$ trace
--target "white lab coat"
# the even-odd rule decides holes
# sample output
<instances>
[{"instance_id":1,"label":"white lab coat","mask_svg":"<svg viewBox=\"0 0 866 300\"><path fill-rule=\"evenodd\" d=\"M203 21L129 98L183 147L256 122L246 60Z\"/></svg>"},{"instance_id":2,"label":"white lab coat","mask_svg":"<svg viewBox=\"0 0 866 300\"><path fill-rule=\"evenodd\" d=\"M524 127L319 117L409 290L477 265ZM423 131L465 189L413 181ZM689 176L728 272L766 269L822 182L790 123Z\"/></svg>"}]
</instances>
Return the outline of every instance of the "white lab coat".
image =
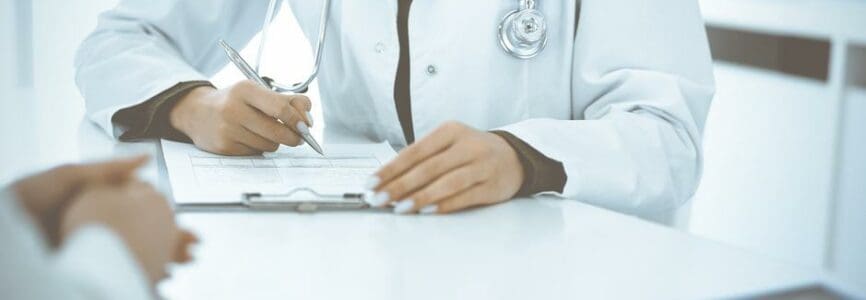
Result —
<instances>
[{"instance_id":1,"label":"white lab coat","mask_svg":"<svg viewBox=\"0 0 866 300\"><path fill-rule=\"evenodd\" d=\"M121 238L102 225L87 225L76 231L65 240L60 250L56 251L49 249L46 242L28 216L18 204L13 193L5 189L0 191L0 275L0 299L109 299L152 299L152 294L143 272L126 247Z\"/></svg>"},{"instance_id":2,"label":"white lab coat","mask_svg":"<svg viewBox=\"0 0 866 300\"><path fill-rule=\"evenodd\" d=\"M483 130L504 128L546 155L563 163L568 178L562 196L667 223L676 209L691 197L699 181L701 166L701 133L714 90L708 43L696 0L583 0L579 24L575 33L576 1L539 1L539 7L548 18L549 42L545 50L535 59L522 60L509 56L499 46L496 33L498 23L505 14L517 7L517 1L415 0L411 7L408 30L410 43L412 112L416 137L422 137L447 120L457 120ZM259 31L268 1L216 0L121 0L117 7L103 14L94 33L82 45L78 53L76 78L92 120L114 136L123 131L109 121L118 109L141 102L182 81L206 80L228 62L216 43L221 37L237 47L243 46ZM399 148L405 143L393 100L394 82L400 49L396 29L397 1L358 1L334 0L319 81L325 123L325 139L331 142L347 138L389 142ZM290 0L292 11L313 47L322 0Z\"/></svg>"}]
</instances>

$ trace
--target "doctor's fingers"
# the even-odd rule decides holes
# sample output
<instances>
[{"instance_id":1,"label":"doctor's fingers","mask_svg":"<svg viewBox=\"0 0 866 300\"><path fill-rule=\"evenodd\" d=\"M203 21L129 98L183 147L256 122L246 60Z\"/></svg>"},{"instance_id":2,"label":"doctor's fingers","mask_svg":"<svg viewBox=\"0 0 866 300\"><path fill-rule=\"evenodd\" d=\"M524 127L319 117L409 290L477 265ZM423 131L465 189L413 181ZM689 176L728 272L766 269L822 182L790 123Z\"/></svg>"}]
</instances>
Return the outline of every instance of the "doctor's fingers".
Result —
<instances>
[{"instance_id":1,"label":"doctor's fingers","mask_svg":"<svg viewBox=\"0 0 866 300\"><path fill-rule=\"evenodd\" d=\"M387 193L390 201L402 200L411 193L433 183L438 178L468 163L472 160L471 156L462 151L458 145L454 145L441 152L434 155L412 167L401 175L386 183L381 192Z\"/></svg>"},{"instance_id":2,"label":"doctor's fingers","mask_svg":"<svg viewBox=\"0 0 866 300\"><path fill-rule=\"evenodd\" d=\"M244 145L259 151L262 152L272 152L278 150L279 144L269 140L242 126L232 126L227 133L232 139Z\"/></svg>"},{"instance_id":3,"label":"doctor's fingers","mask_svg":"<svg viewBox=\"0 0 866 300\"><path fill-rule=\"evenodd\" d=\"M253 108L240 113L240 124L251 132L256 134L274 143L292 146L296 146L301 145L302 140L296 130L290 129L287 124L281 124L274 119Z\"/></svg>"},{"instance_id":4,"label":"doctor's fingers","mask_svg":"<svg viewBox=\"0 0 866 300\"><path fill-rule=\"evenodd\" d=\"M261 151L250 147L239 142L231 142L221 148L222 149L216 152L220 154L231 155L245 156L250 155L256 155L261 153Z\"/></svg>"},{"instance_id":5,"label":"doctor's fingers","mask_svg":"<svg viewBox=\"0 0 866 300\"><path fill-rule=\"evenodd\" d=\"M442 176L414 193L405 200L398 202L395 206L395 213L410 213L418 211L419 209L426 208L422 213L430 213L435 212L432 207L437 207L437 203L456 196L469 190L483 183L485 179L478 167L474 164L464 166L454 170Z\"/></svg>"},{"instance_id":6,"label":"doctor's fingers","mask_svg":"<svg viewBox=\"0 0 866 300\"><path fill-rule=\"evenodd\" d=\"M234 138L227 135L227 132L223 132L218 138L212 140L208 140L204 142L194 141L197 146L206 151L209 152L222 155L253 155L260 154L262 151L252 148L237 141Z\"/></svg>"},{"instance_id":7,"label":"doctor's fingers","mask_svg":"<svg viewBox=\"0 0 866 300\"><path fill-rule=\"evenodd\" d=\"M290 126L297 126L297 123L301 121L305 122L307 126L310 126L310 120L308 120L307 113L311 109L311 104L308 98L302 95L283 95L269 90L254 83L248 81L244 81L233 87L233 91L237 90L238 95L247 103L267 115L278 119Z\"/></svg>"},{"instance_id":8,"label":"doctor's fingers","mask_svg":"<svg viewBox=\"0 0 866 300\"><path fill-rule=\"evenodd\" d=\"M490 204L496 202L491 199L491 189L489 185L486 183L477 184L457 194L433 204L421 207L419 212L426 214L446 214L472 207Z\"/></svg>"},{"instance_id":9,"label":"doctor's fingers","mask_svg":"<svg viewBox=\"0 0 866 300\"><path fill-rule=\"evenodd\" d=\"M429 157L442 151L453 144L456 137L460 136L467 128L465 125L455 122L448 122L436 129L429 135L402 150L397 157L380 169L375 175L373 181L378 188L382 188L389 182Z\"/></svg>"},{"instance_id":10,"label":"doctor's fingers","mask_svg":"<svg viewBox=\"0 0 866 300\"><path fill-rule=\"evenodd\" d=\"M290 103L295 109L295 110L301 113L303 119L309 127L313 127L313 122L311 114L310 114L312 107L311 101L304 95L294 95L292 99L291 98Z\"/></svg>"}]
</instances>

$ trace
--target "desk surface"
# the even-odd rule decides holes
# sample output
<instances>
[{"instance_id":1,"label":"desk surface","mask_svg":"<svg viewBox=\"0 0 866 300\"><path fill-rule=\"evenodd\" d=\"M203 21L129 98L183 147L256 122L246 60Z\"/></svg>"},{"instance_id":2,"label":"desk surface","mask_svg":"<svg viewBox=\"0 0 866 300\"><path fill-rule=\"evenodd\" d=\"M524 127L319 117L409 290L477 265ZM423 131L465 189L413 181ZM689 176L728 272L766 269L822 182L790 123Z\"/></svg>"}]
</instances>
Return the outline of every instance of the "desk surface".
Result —
<instances>
[{"instance_id":1,"label":"desk surface","mask_svg":"<svg viewBox=\"0 0 866 300\"><path fill-rule=\"evenodd\" d=\"M667 228L568 200L526 200L445 216L396 216L389 213L355 212L305 214L287 213L182 213L179 221L199 234L202 241L193 264L176 269L172 280L160 287L167 297L179 299L517 299L599 298L605 297L681 299L716 298L811 282L815 278L803 270Z\"/></svg>"},{"instance_id":2,"label":"desk surface","mask_svg":"<svg viewBox=\"0 0 866 300\"><path fill-rule=\"evenodd\" d=\"M523 199L491 207L445 216L398 216L383 212L325 212L310 214L260 212L180 213L179 222L200 235L201 243L195 250L195 263L175 268L173 278L160 285L159 290L169 299L452 299L536 299L620 297L635 298L712 298L741 295L763 290L806 284L818 280L815 272L690 235L686 233L569 200L546 199L538 200ZM115 143L87 122L78 129L77 144L42 153L41 165L61 160L87 160L145 152L157 155L155 143ZM139 174L166 192L169 188L155 159Z\"/></svg>"}]
</instances>

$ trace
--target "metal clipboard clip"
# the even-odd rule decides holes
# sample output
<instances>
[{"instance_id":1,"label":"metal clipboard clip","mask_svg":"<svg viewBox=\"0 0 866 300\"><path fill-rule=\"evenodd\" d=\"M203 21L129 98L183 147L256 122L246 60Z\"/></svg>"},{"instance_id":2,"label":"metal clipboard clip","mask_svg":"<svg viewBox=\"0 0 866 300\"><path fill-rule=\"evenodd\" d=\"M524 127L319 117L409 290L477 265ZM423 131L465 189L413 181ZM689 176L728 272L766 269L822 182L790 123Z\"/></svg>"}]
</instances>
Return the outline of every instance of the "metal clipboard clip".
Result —
<instances>
[{"instance_id":1,"label":"metal clipboard clip","mask_svg":"<svg viewBox=\"0 0 866 300\"><path fill-rule=\"evenodd\" d=\"M326 194L320 193L310 188L304 187L299 187L291 190L285 193L276 194L246 193L242 195L241 205L247 208L257 210L285 210L303 212L314 212L320 210L358 210L371 208L364 200L364 194L360 193Z\"/></svg>"}]
</instances>

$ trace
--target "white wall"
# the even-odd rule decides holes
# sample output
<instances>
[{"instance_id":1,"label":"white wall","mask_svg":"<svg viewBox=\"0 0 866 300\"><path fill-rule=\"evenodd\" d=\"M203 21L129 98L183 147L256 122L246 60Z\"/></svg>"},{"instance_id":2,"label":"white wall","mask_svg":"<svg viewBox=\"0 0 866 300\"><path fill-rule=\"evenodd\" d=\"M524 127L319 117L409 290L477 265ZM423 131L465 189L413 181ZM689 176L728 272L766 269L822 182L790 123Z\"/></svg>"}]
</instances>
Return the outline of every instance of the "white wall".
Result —
<instances>
[{"instance_id":1,"label":"white wall","mask_svg":"<svg viewBox=\"0 0 866 300\"><path fill-rule=\"evenodd\" d=\"M5 54L0 56L0 86L0 104L3 112L12 108L7 106L14 101L8 96L7 91L14 87L15 83L13 82L17 69L16 61L17 51L15 44L17 39L17 33L15 11L16 9L12 0L0 0L0 53ZM0 119L1 128L8 128L8 123Z\"/></svg>"},{"instance_id":2,"label":"white wall","mask_svg":"<svg viewBox=\"0 0 866 300\"><path fill-rule=\"evenodd\" d=\"M33 149L36 145L36 137L23 130L26 124L33 124L31 117L35 115L36 107L32 100L32 89L30 77L22 77L31 74L32 66L28 60L30 48L26 42L31 34L30 17L26 14L31 1L11 0L0 0L0 67L0 112L0 134L4 141L3 145L0 149L0 162L3 166L0 170L0 184L9 180L27 165L18 159L27 154L28 149Z\"/></svg>"},{"instance_id":3,"label":"white wall","mask_svg":"<svg viewBox=\"0 0 866 300\"><path fill-rule=\"evenodd\" d=\"M848 86L843 96L844 102L842 120L841 135L838 170L837 169L838 180L835 196L836 200L834 213L833 234L830 238L829 268L842 277L852 280L862 287L866 287L866 86ZM850 58L850 62L858 72L849 72L849 82L855 82L866 83L866 46L862 46Z\"/></svg>"},{"instance_id":4,"label":"white wall","mask_svg":"<svg viewBox=\"0 0 866 300\"><path fill-rule=\"evenodd\" d=\"M34 71L35 77L34 84L39 113L35 116L37 120L53 119L52 122L61 122L65 124L78 124L83 116L84 104L74 83L74 56L79 44L95 27L98 13L113 6L117 0L78 0L74 1L52 0L32 1L33 9L33 35ZM39 128L40 144L41 149L49 149L62 145L74 144L77 140L78 126L72 126L68 128ZM60 161L78 157L78 153L68 153L68 157L56 157ZM52 123L43 121L36 124Z\"/></svg>"},{"instance_id":5,"label":"white wall","mask_svg":"<svg viewBox=\"0 0 866 300\"><path fill-rule=\"evenodd\" d=\"M834 122L830 105L831 92L820 82L739 66L716 63L717 92L705 131L705 168L702 183L694 199L690 224L692 232L808 266L817 268L822 265L824 252L824 227L832 164Z\"/></svg>"},{"instance_id":6,"label":"white wall","mask_svg":"<svg viewBox=\"0 0 866 300\"><path fill-rule=\"evenodd\" d=\"M866 96L862 89L846 88L846 82L865 80L848 77L852 70L866 70L865 55L861 55L858 61L848 56L848 48L866 46L866 1L811 0L789 1L701 0L701 6L706 20L711 26L764 35L796 37L820 41L831 45L828 78L817 80L739 65L716 62L717 92L705 131L705 169L703 181L693 201L690 230L695 234L788 261L807 268L828 270L841 278L866 288L866 200L866 130Z\"/></svg>"}]
</instances>

